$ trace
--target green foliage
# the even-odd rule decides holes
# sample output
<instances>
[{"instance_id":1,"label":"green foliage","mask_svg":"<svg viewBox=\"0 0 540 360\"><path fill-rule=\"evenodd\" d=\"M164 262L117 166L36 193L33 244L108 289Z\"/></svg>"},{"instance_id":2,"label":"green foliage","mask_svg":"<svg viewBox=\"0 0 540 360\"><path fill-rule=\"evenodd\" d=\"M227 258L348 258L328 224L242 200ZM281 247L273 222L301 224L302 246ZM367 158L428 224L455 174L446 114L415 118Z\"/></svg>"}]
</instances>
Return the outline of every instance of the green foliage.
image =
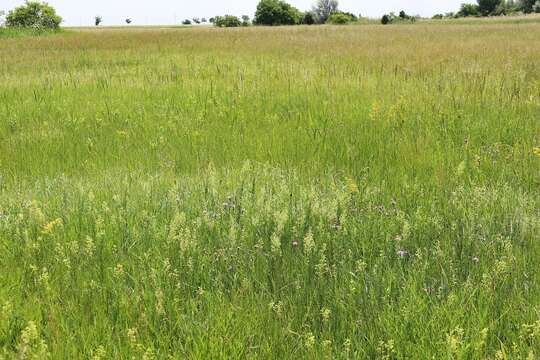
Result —
<instances>
[{"instance_id":1,"label":"green foliage","mask_svg":"<svg viewBox=\"0 0 540 360\"><path fill-rule=\"evenodd\" d=\"M332 14L329 17L326 22L328 24L340 25L354 23L357 19L355 15L349 13L337 12Z\"/></svg>"},{"instance_id":2,"label":"green foliage","mask_svg":"<svg viewBox=\"0 0 540 360\"><path fill-rule=\"evenodd\" d=\"M247 31L212 31L193 28L127 29L57 33L44 41L25 38L0 41L0 359L534 359L540 356L540 132L539 25L503 25L499 19L471 19L403 28L357 27L254 28Z\"/></svg>"},{"instance_id":3,"label":"green foliage","mask_svg":"<svg viewBox=\"0 0 540 360\"><path fill-rule=\"evenodd\" d=\"M478 4L478 11L482 16L495 15L497 7L505 0L477 0Z\"/></svg>"},{"instance_id":4,"label":"green foliage","mask_svg":"<svg viewBox=\"0 0 540 360\"><path fill-rule=\"evenodd\" d=\"M216 16L214 19L214 25L218 27L234 27L245 26L250 25L245 22L246 21L242 22L238 17L231 15L226 15L222 16Z\"/></svg>"},{"instance_id":5,"label":"green foliage","mask_svg":"<svg viewBox=\"0 0 540 360\"><path fill-rule=\"evenodd\" d=\"M102 22L102 17L100 16L96 16L95 19L95 26L99 26Z\"/></svg>"},{"instance_id":6,"label":"green foliage","mask_svg":"<svg viewBox=\"0 0 540 360\"><path fill-rule=\"evenodd\" d=\"M471 4L465 3L461 5L460 9L457 14L457 16L461 17L478 16L480 15L479 8L479 6L475 4Z\"/></svg>"},{"instance_id":7,"label":"green foliage","mask_svg":"<svg viewBox=\"0 0 540 360\"><path fill-rule=\"evenodd\" d=\"M46 29L50 29L54 30L59 29L62 18L56 14L55 9L46 3L44 3L33 1L27 1L25 4L10 11L6 18L6 25L9 27L16 27Z\"/></svg>"},{"instance_id":8,"label":"green foliage","mask_svg":"<svg viewBox=\"0 0 540 360\"><path fill-rule=\"evenodd\" d=\"M316 19L314 13L310 11L308 11L304 13L301 21L301 24L308 25L312 25L316 23Z\"/></svg>"},{"instance_id":9,"label":"green foliage","mask_svg":"<svg viewBox=\"0 0 540 360\"><path fill-rule=\"evenodd\" d=\"M190 25L192 24L191 20L187 19L185 19L182 21L182 25Z\"/></svg>"},{"instance_id":10,"label":"green foliage","mask_svg":"<svg viewBox=\"0 0 540 360\"><path fill-rule=\"evenodd\" d=\"M314 13L316 21L320 24L326 23L329 17L334 13L339 12L339 4L337 0L317 0L312 9L313 14Z\"/></svg>"},{"instance_id":11,"label":"green foliage","mask_svg":"<svg viewBox=\"0 0 540 360\"><path fill-rule=\"evenodd\" d=\"M381 19L381 23L384 25L386 25L390 23L391 21L391 17L389 15L385 14L384 14Z\"/></svg>"},{"instance_id":12,"label":"green foliage","mask_svg":"<svg viewBox=\"0 0 540 360\"><path fill-rule=\"evenodd\" d=\"M302 18L302 14L299 10L282 0L261 0L257 7L254 20L254 24L261 25L267 25L271 26L280 25L292 25L299 24Z\"/></svg>"}]
</instances>

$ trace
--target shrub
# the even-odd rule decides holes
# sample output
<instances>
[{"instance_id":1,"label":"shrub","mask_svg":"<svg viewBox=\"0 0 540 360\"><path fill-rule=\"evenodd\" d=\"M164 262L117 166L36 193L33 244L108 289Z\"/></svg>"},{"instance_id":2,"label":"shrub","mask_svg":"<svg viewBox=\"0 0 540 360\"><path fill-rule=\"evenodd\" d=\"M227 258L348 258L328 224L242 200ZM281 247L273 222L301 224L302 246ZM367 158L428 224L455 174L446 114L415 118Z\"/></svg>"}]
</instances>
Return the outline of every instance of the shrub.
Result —
<instances>
[{"instance_id":1,"label":"shrub","mask_svg":"<svg viewBox=\"0 0 540 360\"><path fill-rule=\"evenodd\" d=\"M242 23L238 17L231 15L227 15L223 16L216 16L214 19L214 25L218 27L238 27L242 25Z\"/></svg>"},{"instance_id":2,"label":"shrub","mask_svg":"<svg viewBox=\"0 0 540 360\"><path fill-rule=\"evenodd\" d=\"M334 13L330 16L326 22L328 24L340 25L347 24L354 22L357 20L356 16L352 15L353 14L339 12L338 13Z\"/></svg>"},{"instance_id":3,"label":"shrub","mask_svg":"<svg viewBox=\"0 0 540 360\"><path fill-rule=\"evenodd\" d=\"M99 26L100 25L102 21L102 17L100 16L96 16L95 19L95 26Z\"/></svg>"},{"instance_id":4,"label":"shrub","mask_svg":"<svg viewBox=\"0 0 540 360\"><path fill-rule=\"evenodd\" d=\"M309 11L305 13L304 12L301 22L301 24L308 25L312 25L316 22L314 13L310 11Z\"/></svg>"},{"instance_id":5,"label":"shrub","mask_svg":"<svg viewBox=\"0 0 540 360\"><path fill-rule=\"evenodd\" d=\"M248 27L247 26L251 25L250 18L250 17L246 15L242 15L242 24L240 24L244 27Z\"/></svg>"},{"instance_id":6,"label":"shrub","mask_svg":"<svg viewBox=\"0 0 540 360\"><path fill-rule=\"evenodd\" d=\"M182 24L185 25L190 25L192 24L191 21L192 20L186 19L182 21Z\"/></svg>"},{"instance_id":7,"label":"shrub","mask_svg":"<svg viewBox=\"0 0 540 360\"><path fill-rule=\"evenodd\" d=\"M444 15L442 14L436 14L431 18L435 20L439 20L443 19Z\"/></svg>"},{"instance_id":8,"label":"shrub","mask_svg":"<svg viewBox=\"0 0 540 360\"><path fill-rule=\"evenodd\" d=\"M299 10L287 3L281 0L261 0L258 5L255 15L254 23L258 25L268 25L272 26L277 25L290 25L299 24L301 20L301 14Z\"/></svg>"},{"instance_id":9,"label":"shrub","mask_svg":"<svg viewBox=\"0 0 540 360\"><path fill-rule=\"evenodd\" d=\"M479 9L478 5L472 4L467 4L465 3L461 5L460 9L457 14L458 17L462 17L477 16L479 15Z\"/></svg>"},{"instance_id":10,"label":"shrub","mask_svg":"<svg viewBox=\"0 0 540 360\"><path fill-rule=\"evenodd\" d=\"M391 21L391 19L389 15L385 14L386 15L383 15L381 19L381 23L384 25L389 24Z\"/></svg>"},{"instance_id":11,"label":"shrub","mask_svg":"<svg viewBox=\"0 0 540 360\"><path fill-rule=\"evenodd\" d=\"M54 30L59 29L62 18L56 14L55 9L46 3L31 1L27 1L25 4L10 11L6 18L6 25L9 27L31 27L41 29L52 29Z\"/></svg>"}]
</instances>

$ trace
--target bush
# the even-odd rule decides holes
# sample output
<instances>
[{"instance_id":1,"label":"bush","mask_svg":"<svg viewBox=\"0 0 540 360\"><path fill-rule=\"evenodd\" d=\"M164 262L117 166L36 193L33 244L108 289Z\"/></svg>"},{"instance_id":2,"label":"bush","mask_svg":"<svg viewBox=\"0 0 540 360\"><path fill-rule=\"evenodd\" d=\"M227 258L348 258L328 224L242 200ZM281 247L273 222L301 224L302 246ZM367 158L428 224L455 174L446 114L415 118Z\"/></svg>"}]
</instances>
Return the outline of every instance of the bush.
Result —
<instances>
[{"instance_id":1,"label":"bush","mask_svg":"<svg viewBox=\"0 0 540 360\"><path fill-rule=\"evenodd\" d=\"M255 15L254 23L258 25L268 25L272 26L279 25L292 25L301 23L302 15L299 10L287 3L281 0L261 0L258 5Z\"/></svg>"},{"instance_id":2,"label":"bush","mask_svg":"<svg viewBox=\"0 0 540 360\"><path fill-rule=\"evenodd\" d=\"M462 4L460 9L457 14L458 17L460 17L479 16L479 9L478 5L473 4L469 4L463 3L465 4Z\"/></svg>"},{"instance_id":3,"label":"bush","mask_svg":"<svg viewBox=\"0 0 540 360\"><path fill-rule=\"evenodd\" d=\"M190 25L192 24L191 21L192 20L186 19L182 21L182 25Z\"/></svg>"},{"instance_id":4,"label":"bush","mask_svg":"<svg viewBox=\"0 0 540 360\"><path fill-rule=\"evenodd\" d=\"M338 13L334 13L330 15L326 22L328 24L340 25L347 24L354 22L357 20L356 16L352 15L353 14L339 12Z\"/></svg>"},{"instance_id":5,"label":"bush","mask_svg":"<svg viewBox=\"0 0 540 360\"><path fill-rule=\"evenodd\" d=\"M391 21L390 16L386 14L384 15L383 15L381 19L381 23L384 25L389 24Z\"/></svg>"},{"instance_id":6,"label":"bush","mask_svg":"<svg viewBox=\"0 0 540 360\"><path fill-rule=\"evenodd\" d=\"M435 20L439 20L443 19L444 15L442 14L436 14L431 18Z\"/></svg>"},{"instance_id":7,"label":"bush","mask_svg":"<svg viewBox=\"0 0 540 360\"><path fill-rule=\"evenodd\" d=\"M62 18L56 14L55 9L46 3L27 1L25 4L10 11L6 18L6 25L9 27L22 27L27 28L31 27L39 29L52 29L54 30L59 29Z\"/></svg>"},{"instance_id":8,"label":"bush","mask_svg":"<svg viewBox=\"0 0 540 360\"><path fill-rule=\"evenodd\" d=\"M99 26L100 25L102 21L102 17L100 16L96 16L95 19L95 26Z\"/></svg>"},{"instance_id":9,"label":"bush","mask_svg":"<svg viewBox=\"0 0 540 360\"><path fill-rule=\"evenodd\" d=\"M227 15L223 16L216 16L214 19L214 25L218 27L238 27L242 25L242 23L238 17L231 15Z\"/></svg>"},{"instance_id":10,"label":"bush","mask_svg":"<svg viewBox=\"0 0 540 360\"><path fill-rule=\"evenodd\" d=\"M315 24L316 21L314 13L310 11L304 13L301 21L301 24L307 25L311 25Z\"/></svg>"}]
</instances>

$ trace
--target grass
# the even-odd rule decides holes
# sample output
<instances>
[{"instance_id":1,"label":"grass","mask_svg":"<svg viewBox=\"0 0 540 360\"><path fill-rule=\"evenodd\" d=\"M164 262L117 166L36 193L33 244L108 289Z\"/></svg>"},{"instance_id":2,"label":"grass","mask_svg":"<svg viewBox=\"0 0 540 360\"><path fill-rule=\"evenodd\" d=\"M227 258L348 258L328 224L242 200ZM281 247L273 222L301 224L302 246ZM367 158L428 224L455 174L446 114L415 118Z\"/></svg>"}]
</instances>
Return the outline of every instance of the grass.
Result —
<instances>
[{"instance_id":1,"label":"grass","mask_svg":"<svg viewBox=\"0 0 540 360\"><path fill-rule=\"evenodd\" d=\"M217 29L210 28L176 29L140 28L69 31L55 36L0 39L0 357L9 358L281 358L439 358L508 359L540 356L540 158L534 149L540 145L540 28L539 24L418 25Z\"/></svg>"}]
</instances>

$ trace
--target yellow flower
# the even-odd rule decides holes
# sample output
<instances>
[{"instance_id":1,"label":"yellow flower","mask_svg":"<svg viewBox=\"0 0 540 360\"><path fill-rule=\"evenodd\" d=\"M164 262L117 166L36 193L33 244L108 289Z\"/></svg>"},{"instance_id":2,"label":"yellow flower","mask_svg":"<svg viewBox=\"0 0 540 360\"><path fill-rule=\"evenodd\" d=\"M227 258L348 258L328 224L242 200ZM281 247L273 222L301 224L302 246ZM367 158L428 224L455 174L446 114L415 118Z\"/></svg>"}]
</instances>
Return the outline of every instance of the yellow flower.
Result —
<instances>
[{"instance_id":1,"label":"yellow flower","mask_svg":"<svg viewBox=\"0 0 540 360\"><path fill-rule=\"evenodd\" d=\"M43 229L41 233L44 235L51 234L55 226L62 226L63 224L62 219L58 218L50 222L43 226Z\"/></svg>"},{"instance_id":2,"label":"yellow flower","mask_svg":"<svg viewBox=\"0 0 540 360\"><path fill-rule=\"evenodd\" d=\"M540 158L540 147L534 147L533 150L533 154Z\"/></svg>"}]
</instances>

